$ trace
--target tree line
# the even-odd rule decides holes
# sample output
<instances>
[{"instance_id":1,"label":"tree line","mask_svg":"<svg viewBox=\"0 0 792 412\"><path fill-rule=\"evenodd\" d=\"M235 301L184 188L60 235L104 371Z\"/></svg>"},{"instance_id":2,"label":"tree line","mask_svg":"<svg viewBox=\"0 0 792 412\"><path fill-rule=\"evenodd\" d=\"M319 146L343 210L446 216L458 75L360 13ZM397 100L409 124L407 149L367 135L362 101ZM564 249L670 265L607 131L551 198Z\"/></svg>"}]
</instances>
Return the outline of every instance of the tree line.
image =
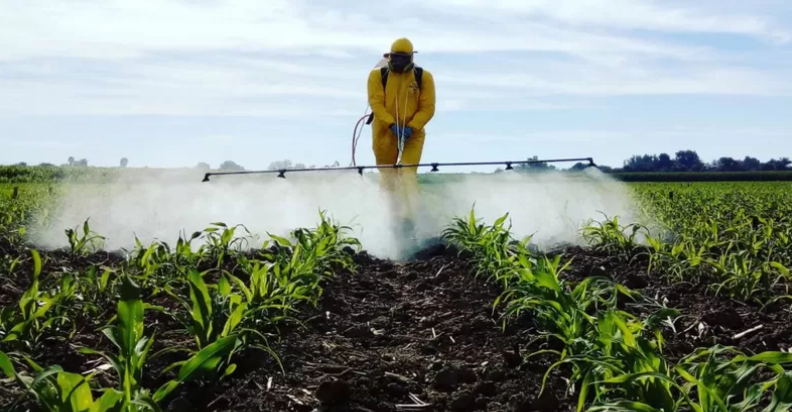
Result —
<instances>
[{"instance_id":1,"label":"tree line","mask_svg":"<svg viewBox=\"0 0 792 412\"><path fill-rule=\"evenodd\" d=\"M764 162L756 158L749 156L739 159L724 156L710 162L704 162L695 150L682 150L675 152L673 157L667 153L635 155L624 161L622 167L613 167L605 165L596 165L605 172L624 173L702 172L729 172L792 171L792 162L788 157L774 158ZM530 172L548 170L557 170L554 165L542 163L524 164L513 167L519 171ZM588 167L588 163L577 163L566 170L581 170ZM535 161L538 157L534 156L527 159ZM500 168L495 172L500 172L504 170Z\"/></svg>"},{"instance_id":2,"label":"tree line","mask_svg":"<svg viewBox=\"0 0 792 412\"><path fill-rule=\"evenodd\" d=\"M724 156L710 162L703 162L695 151L689 150L683 150L675 153L674 158L664 152L658 155L636 155L625 161L620 171L629 172L739 172L762 171L780 171L789 170L792 163L788 157L774 158L764 162L756 158L749 156L739 159Z\"/></svg>"},{"instance_id":3,"label":"tree line","mask_svg":"<svg viewBox=\"0 0 792 412\"><path fill-rule=\"evenodd\" d=\"M624 161L622 167L613 167L605 165L597 165L599 169L608 172L656 173L667 172L732 172L783 171L792 171L792 161L787 157L774 158L764 162L756 158L749 156L739 159L724 156L710 162L704 162L695 150L679 150L672 156L666 153L635 155ZM558 170L556 165L540 162L536 163L514 165L514 169L520 172L536 172ZM316 165L307 166L302 163L294 163L288 159L271 162L267 170L279 170L316 168ZM245 170L245 168L232 160L226 160L219 165L218 170L233 171ZM63 166L82 167L88 166L88 160L83 158L78 160L71 156ZM577 163L565 170L581 170L588 167L588 163ZM212 167L207 162L199 162L195 167L202 170L208 170ZM127 167L129 160L125 157L119 161L119 167L123 168ZM325 165L324 167L339 167L339 162L335 161L332 165ZM539 160L537 156L528 157L527 161L535 161ZM43 163L38 166L54 167L54 164ZM498 168L495 173L504 172L503 168ZM28 166L23 161L18 166Z\"/></svg>"}]
</instances>

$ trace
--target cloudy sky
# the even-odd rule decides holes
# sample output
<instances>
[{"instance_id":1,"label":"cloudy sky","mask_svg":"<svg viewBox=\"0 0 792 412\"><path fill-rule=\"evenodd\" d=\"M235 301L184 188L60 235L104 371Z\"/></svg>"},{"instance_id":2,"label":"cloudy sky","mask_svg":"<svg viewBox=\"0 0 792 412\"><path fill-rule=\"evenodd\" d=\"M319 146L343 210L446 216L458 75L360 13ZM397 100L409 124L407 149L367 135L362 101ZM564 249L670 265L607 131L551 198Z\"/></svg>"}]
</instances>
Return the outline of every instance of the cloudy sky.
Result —
<instances>
[{"instance_id":1,"label":"cloudy sky","mask_svg":"<svg viewBox=\"0 0 792 412\"><path fill-rule=\"evenodd\" d=\"M174 167L234 160L248 169L265 168L270 162L286 158L307 164L350 163L352 130L366 107L366 76L395 38L406 36L416 45L418 64L435 74L438 112L429 126L423 161L474 161L591 156L600 163L618 166L630 155L696 149L706 162L721 156L792 157L792 4L787 0L577 0L453 0L380 2L341 0L62 0L1 0L0 5L0 163L65 163L68 157L87 158L91 165L117 165L121 157L129 157L130 166ZM357 163L373 164L370 131L367 126L359 145Z\"/></svg>"}]
</instances>

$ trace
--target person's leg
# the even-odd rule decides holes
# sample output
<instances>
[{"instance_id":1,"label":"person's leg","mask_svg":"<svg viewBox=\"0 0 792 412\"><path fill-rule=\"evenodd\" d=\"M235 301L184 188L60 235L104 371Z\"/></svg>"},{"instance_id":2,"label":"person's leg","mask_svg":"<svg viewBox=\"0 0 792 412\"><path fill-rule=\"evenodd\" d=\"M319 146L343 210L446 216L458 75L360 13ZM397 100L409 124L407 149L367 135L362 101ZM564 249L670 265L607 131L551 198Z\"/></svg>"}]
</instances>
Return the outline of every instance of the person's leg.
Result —
<instances>
[{"instance_id":1,"label":"person's leg","mask_svg":"<svg viewBox=\"0 0 792 412\"><path fill-rule=\"evenodd\" d=\"M381 131L373 136L372 146L375 157L376 165L391 165L396 163L398 158L398 152L397 141L390 131L386 129ZM396 188L396 174L394 169L384 168L378 170L380 174L380 187L385 190L392 193Z\"/></svg>"},{"instance_id":2,"label":"person's leg","mask_svg":"<svg viewBox=\"0 0 792 412\"><path fill-rule=\"evenodd\" d=\"M400 178L398 182L401 190L401 198L404 203L403 217L411 220L415 218L419 207L419 190L417 178L418 169L414 167L406 167L398 170ZM421 160L425 137L423 133L416 133L406 142L402 157L402 165L418 164Z\"/></svg>"},{"instance_id":3,"label":"person's leg","mask_svg":"<svg viewBox=\"0 0 792 412\"><path fill-rule=\"evenodd\" d=\"M407 167L398 169L397 190L400 209L398 216L398 229L397 234L400 238L401 249L403 254L408 255L412 254L418 246L418 240L416 222L418 215L420 196L417 178L417 168L413 167ZM413 136L406 142L402 156L402 164L407 165L420 163L424 140L424 135L418 134Z\"/></svg>"}]
</instances>

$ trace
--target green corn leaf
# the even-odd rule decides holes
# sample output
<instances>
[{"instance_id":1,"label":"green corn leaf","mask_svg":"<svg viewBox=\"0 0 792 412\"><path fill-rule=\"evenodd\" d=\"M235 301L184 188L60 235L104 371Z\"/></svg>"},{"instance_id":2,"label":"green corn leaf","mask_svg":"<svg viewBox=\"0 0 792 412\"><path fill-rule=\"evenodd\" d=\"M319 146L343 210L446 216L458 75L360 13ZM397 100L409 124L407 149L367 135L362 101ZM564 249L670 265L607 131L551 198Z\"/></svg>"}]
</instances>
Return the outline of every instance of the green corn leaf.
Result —
<instances>
[{"instance_id":1,"label":"green corn leaf","mask_svg":"<svg viewBox=\"0 0 792 412\"><path fill-rule=\"evenodd\" d=\"M590 407L586 412L599 412L601 411L614 412L667 412L661 409L657 409L645 403L629 401L616 401L618 402L605 403Z\"/></svg>"},{"instance_id":2,"label":"green corn leaf","mask_svg":"<svg viewBox=\"0 0 792 412\"><path fill-rule=\"evenodd\" d=\"M225 274L221 274L221 276L217 284L218 292L222 297L227 297L231 294L232 290L231 291L231 286Z\"/></svg>"},{"instance_id":3,"label":"green corn leaf","mask_svg":"<svg viewBox=\"0 0 792 412\"><path fill-rule=\"evenodd\" d=\"M789 411L792 406L792 371L788 371L779 377L774 392L773 392L771 404L766 407L762 412L784 412Z\"/></svg>"},{"instance_id":4,"label":"green corn leaf","mask_svg":"<svg viewBox=\"0 0 792 412\"><path fill-rule=\"evenodd\" d=\"M131 401L132 404L138 406L149 409L154 412L162 412L162 410L159 406L154 398L146 394L141 393L137 393L135 397Z\"/></svg>"},{"instance_id":5,"label":"green corn leaf","mask_svg":"<svg viewBox=\"0 0 792 412\"><path fill-rule=\"evenodd\" d=\"M112 410L116 410L116 406L123 398L124 394L116 389L108 389L104 391L102 396L98 399L91 405L90 412L106 412Z\"/></svg>"},{"instance_id":6,"label":"green corn leaf","mask_svg":"<svg viewBox=\"0 0 792 412\"><path fill-rule=\"evenodd\" d=\"M792 276L789 269L780 263L775 261L769 263L771 267L775 268L777 270L782 274L788 277Z\"/></svg>"},{"instance_id":7,"label":"green corn leaf","mask_svg":"<svg viewBox=\"0 0 792 412\"><path fill-rule=\"evenodd\" d=\"M233 330L237 327L242 320L244 314L247 307L247 303L240 303L234 310L227 320L223 331L221 336L229 336Z\"/></svg>"},{"instance_id":8,"label":"green corn leaf","mask_svg":"<svg viewBox=\"0 0 792 412\"><path fill-rule=\"evenodd\" d=\"M240 342L236 335L231 335L220 339L202 349L186 362L181 367L178 374L178 380L184 382L188 380L196 373L213 372L213 367L224 357L228 355Z\"/></svg>"},{"instance_id":9,"label":"green corn leaf","mask_svg":"<svg viewBox=\"0 0 792 412\"><path fill-rule=\"evenodd\" d=\"M88 411L94 402L91 390L87 380L79 374L67 372L61 372L57 374L56 380L63 397L61 401L65 402L68 401L72 411Z\"/></svg>"},{"instance_id":10,"label":"green corn leaf","mask_svg":"<svg viewBox=\"0 0 792 412\"><path fill-rule=\"evenodd\" d=\"M178 380L171 380L164 384L156 391L152 397L155 402L160 402L164 399L174 390L182 383Z\"/></svg>"},{"instance_id":11,"label":"green corn leaf","mask_svg":"<svg viewBox=\"0 0 792 412\"><path fill-rule=\"evenodd\" d=\"M562 293L560 285L556 277L551 273L543 271L538 272L534 274L538 285L552 290L557 293Z\"/></svg>"},{"instance_id":12,"label":"green corn leaf","mask_svg":"<svg viewBox=\"0 0 792 412\"><path fill-rule=\"evenodd\" d=\"M40 255L38 251L34 249L31 249L31 253L34 265L34 269L33 276L34 280L37 280L42 270L42 263Z\"/></svg>"},{"instance_id":13,"label":"green corn leaf","mask_svg":"<svg viewBox=\"0 0 792 412\"><path fill-rule=\"evenodd\" d=\"M16 379L16 374L15 369L11 360L4 351L0 351L0 368L7 377L11 379Z\"/></svg>"},{"instance_id":14,"label":"green corn leaf","mask_svg":"<svg viewBox=\"0 0 792 412\"><path fill-rule=\"evenodd\" d=\"M129 276L123 276L120 294L120 299L117 306L119 340L118 344L120 344L124 354L131 354L138 341L142 336L143 332L143 306L140 294L140 289Z\"/></svg>"},{"instance_id":15,"label":"green corn leaf","mask_svg":"<svg viewBox=\"0 0 792 412\"><path fill-rule=\"evenodd\" d=\"M777 351L767 351L746 358L746 360L754 362L760 362L772 364L777 364L792 363L792 353ZM745 357L741 354L734 359L741 359Z\"/></svg>"},{"instance_id":16,"label":"green corn leaf","mask_svg":"<svg viewBox=\"0 0 792 412\"><path fill-rule=\"evenodd\" d=\"M190 296L193 304L191 312L192 318L199 327L197 328L200 336L198 336L200 344L203 345L207 342L204 340L209 337L212 332L212 308L211 299L209 295L208 289L200 273L196 269L191 269L188 274L190 289Z\"/></svg>"}]
</instances>

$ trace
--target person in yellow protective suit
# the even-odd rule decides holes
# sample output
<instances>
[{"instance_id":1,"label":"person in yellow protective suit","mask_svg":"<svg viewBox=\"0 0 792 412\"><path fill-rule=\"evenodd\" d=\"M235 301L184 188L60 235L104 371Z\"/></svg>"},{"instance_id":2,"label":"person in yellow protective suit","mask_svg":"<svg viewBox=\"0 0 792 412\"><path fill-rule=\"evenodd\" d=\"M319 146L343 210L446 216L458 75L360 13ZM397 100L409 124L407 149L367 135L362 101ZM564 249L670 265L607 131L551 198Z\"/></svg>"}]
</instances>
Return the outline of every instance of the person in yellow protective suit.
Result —
<instances>
[{"instance_id":1,"label":"person in yellow protective suit","mask_svg":"<svg viewBox=\"0 0 792 412\"><path fill-rule=\"evenodd\" d=\"M369 75L367 87L369 104L374 115L372 127L373 139L373 150L377 165L395 165L398 160L399 137L404 139L401 163L407 165L420 163L424 142L426 136L425 127L435 114L435 85L431 72L415 66L413 44L407 38L400 38L393 42L389 53L385 54L388 60L388 65L386 70L387 80L383 88L383 72L379 69L372 70ZM406 236L413 236L415 216L418 198L417 167L396 168L380 168L381 187L391 194L398 218L402 221Z\"/></svg>"}]
</instances>

